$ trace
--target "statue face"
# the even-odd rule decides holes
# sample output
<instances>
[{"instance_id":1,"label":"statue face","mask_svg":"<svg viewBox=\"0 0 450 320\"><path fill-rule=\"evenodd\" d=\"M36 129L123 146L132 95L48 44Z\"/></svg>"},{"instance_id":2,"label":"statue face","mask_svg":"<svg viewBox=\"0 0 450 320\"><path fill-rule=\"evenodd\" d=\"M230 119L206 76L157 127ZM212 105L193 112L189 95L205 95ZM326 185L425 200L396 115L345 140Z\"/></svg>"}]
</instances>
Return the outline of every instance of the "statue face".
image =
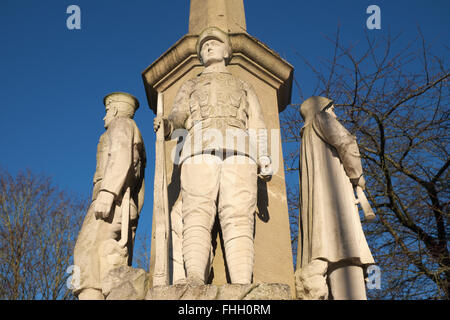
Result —
<instances>
[{"instance_id":1,"label":"statue face","mask_svg":"<svg viewBox=\"0 0 450 320\"><path fill-rule=\"evenodd\" d=\"M205 66L211 65L212 63L225 61L223 60L228 57L228 53L226 44L216 39L211 39L204 42L200 51L200 54L202 58L203 62Z\"/></svg>"},{"instance_id":2,"label":"statue face","mask_svg":"<svg viewBox=\"0 0 450 320\"><path fill-rule=\"evenodd\" d=\"M114 119L117 113L117 109L110 104L109 103L106 107L106 114L104 118L103 117L104 122L104 126L106 130L113 119Z\"/></svg>"},{"instance_id":3,"label":"statue face","mask_svg":"<svg viewBox=\"0 0 450 320\"><path fill-rule=\"evenodd\" d=\"M325 112L326 112L332 116L333 118L337 118L336 114L334 112L334 105L332 105L332 106L326 109Z\"/></svg>"}]
</instances>

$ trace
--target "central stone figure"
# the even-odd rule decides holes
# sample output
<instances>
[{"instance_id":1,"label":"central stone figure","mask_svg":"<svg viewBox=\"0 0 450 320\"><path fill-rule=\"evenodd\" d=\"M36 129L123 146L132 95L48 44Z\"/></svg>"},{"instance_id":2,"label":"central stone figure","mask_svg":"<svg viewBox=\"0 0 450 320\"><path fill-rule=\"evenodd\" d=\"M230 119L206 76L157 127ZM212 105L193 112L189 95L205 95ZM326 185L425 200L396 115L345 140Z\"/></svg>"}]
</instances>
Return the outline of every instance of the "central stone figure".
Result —
<instances>
[{"instance_id":1,"label":"central stone figure","mask_svg":"<svg viewBox=\"0 0 450 320\"><path fill-rule=\"evenodd\" d=\"M179 161L181 168L181 188L183 231L182 250L185 270L188 283L194 285L204 284L209 274L213 258L212 251L211 231L217 214L219 218L222 233L227 269L232 283L241 284L248 284L252 282L254 258L254 218L257 202L257 183L258 175L265 180L269 180L272 174L272 164L267 149L267 131L259 101L254 91L250 85L234 76L228 71L226 66L231 59L232 53L230 42L227 34L214 26L204 30L199 36L196 47L198 56L205 69L196 77L185 82L178 91L171 111L168 117L156 117L154 121L155 132L163 123L167 140L176 129L184 129L188 131Z\"/></svg>"}]
</instances>

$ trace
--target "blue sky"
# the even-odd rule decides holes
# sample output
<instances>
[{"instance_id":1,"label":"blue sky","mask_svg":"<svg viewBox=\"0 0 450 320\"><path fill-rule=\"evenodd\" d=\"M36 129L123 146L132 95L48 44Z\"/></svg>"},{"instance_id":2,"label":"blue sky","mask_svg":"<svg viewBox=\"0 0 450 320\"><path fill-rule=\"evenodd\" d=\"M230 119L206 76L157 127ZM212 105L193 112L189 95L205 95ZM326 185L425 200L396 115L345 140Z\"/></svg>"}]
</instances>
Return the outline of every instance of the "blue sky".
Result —
<instances>
[{"instance_id":1,"label":"blue sky","mask_svg":"<svg viewBox=\"0 0 450 320\"><path fill-rule=\"evenodd\" d=\"M146 174L147 182L146 203L142 212L139 232L147 232L151 224L154 147L155 136L152 129L153 113L148 106L140 73L188 31L189 0L143 0L117 1L81 0L63 1L1 0L0 5L0 37L1 41L0 60L0 166L13 173L26 168L51 176L58 186L82 195L90 196L95 165L96 144L104 129L102 119L104 114L103 98L108 92L123 91L134 94L142 104L135 117L145 142L149 161ZM343 0L339 1L263 0L244 0L248 32L269 46L294 66L294 75L308 97L314 85L312 74L297 56L296 52L313 61L319 56L325 57L331 54L329 45L323 36L333 35L339 23L345 43L364 41L365 31L375 37L402 32L405 42L416 37L418 24L426 38L441 54L449 54L443 45L448 44L450 27L448 20L450 2L446 0L410 1L403 0L387 1ZM381 9L381 30L366 30L366 7L376 3ZM74 3L81 8L81 30L68 30L66 26L66 8ZM292 102L301 104L294 86Z\"/></svg>"}]
</instances>

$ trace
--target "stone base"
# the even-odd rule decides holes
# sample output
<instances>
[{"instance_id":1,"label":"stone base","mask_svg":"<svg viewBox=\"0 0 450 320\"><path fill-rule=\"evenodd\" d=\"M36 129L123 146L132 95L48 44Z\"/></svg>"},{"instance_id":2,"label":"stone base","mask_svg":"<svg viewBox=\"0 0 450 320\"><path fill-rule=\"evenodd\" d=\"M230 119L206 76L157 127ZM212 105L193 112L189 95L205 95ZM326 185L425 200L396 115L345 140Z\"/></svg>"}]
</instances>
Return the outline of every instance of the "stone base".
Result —
<instances>
[{"instance_id":1,"label":"stone base","mask_svg":"<svg viewBox=\"0 0 450 320\"><path fill-rule=\"evenodd\" d=\"M149 290L145 299L148 300L292 300L291 292L289 286L285 284L271 283L256 283L245 285L235 284L227 284L219 286L215 285L206 285L192 286L185 284L166 286L160 286L149 289Z\"/></svg>"},{"instance_id":2,"label":"stone base","mask_svg":"<svg viewBox=\"0 0 450 320\"><path fill-rule=\"evenodd\" d=\"M149 275L142 269L138 269L127 266L121 266L121 267L111 270L103 281L102 288L103 296L104 294L106 300L144 300L149 287Z\"/></svg>"},{"instance_id":3,"label":"stone base","mask_svg":"<svg viewBox=\"0 0 450 320\"><path fill-rule=\"evenodd\" d=\"M214 285L200 285L196 286L185 284L172 285L149 288L149 274L142 269L137 269L130 267L120 267L111 271L104 280L103 287L103 293L107 300L292 300L291 291L289 285L276 283L256 283L245 285L236 284Z\"/></svg>"}]
</instances>

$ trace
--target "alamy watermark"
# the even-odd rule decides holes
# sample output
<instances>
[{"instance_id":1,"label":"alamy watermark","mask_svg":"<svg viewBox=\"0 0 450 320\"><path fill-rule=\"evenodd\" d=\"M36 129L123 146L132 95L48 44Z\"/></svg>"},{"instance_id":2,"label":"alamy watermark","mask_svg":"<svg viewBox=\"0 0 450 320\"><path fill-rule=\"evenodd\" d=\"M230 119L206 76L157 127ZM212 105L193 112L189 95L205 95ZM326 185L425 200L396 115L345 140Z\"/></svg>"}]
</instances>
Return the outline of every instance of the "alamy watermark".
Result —
<instances>
[{"instance_id":1,"label":"alamy watermark","mask_svg":"<svg viewBox=\"0 0 450 320\"><path fill-rule=\"evenodd\" d=\"M81 8L77 5L69 5L66 10L66 13L70 15L66 18L66 25L69 30L81 30ZM381 8L377 5L371 5L366 8L366 13L371 15L366 19L366 25L369 30L381 29Z\"/></svg>"},{"instance_id":2,"label":"alamy watermark","mask_svg":"<svg viewBox=\"0 0 450 320\"><path fill-rule=\"evenodd\" d=\"M71 5L67 7L66 12L67 14L71 14L67 17L66 21L66 25L69 30L80 30L81 28L81 10L79 6L77 5Z\"/></svg>"},{"instance_id":3,"label":"alamy watermark","mask_svg":"<svg viewBox=\"0 0 450 320\"><path fill-rule=\"evenodd\" d=\"M247 161L253 161L258 162L262 156L270 156L273 174L276 174L280 168L281 162L280 158L281 148L280 129L250 129L246 130L235 128L228 128L224 130L220 130L212 127L202 128L201 122L194 126L191 130L181 129L174 130L169 139L177 142L170 151L171 160L173 164L178 165L185 161L189 161L192 163L209 161L207 157L203 158L195 157L190 160L191 156L202 154L213 154L219 157L225 157L229 158L226 162L239 164ZM248 157L237 157L231 158L232 155L243 155Z\"/></svg>"},{"instance_id":4,"label":"alamy watermark","mask_svg":"<svg viewBox=\"0 0 450 320\"><path fill-rule=\"evenodd\" d=\"M375 265L371 265L367 268L367 272L368 276L366 285L369 290L373 289L377 289L380 290L381 288L381 269L379 266Z\"/></svg>"},{"instance_id":5,"label":"alamy watermark","mask_svg":"<svg viewBox=\"0 0 450 320\"><path fill-rule=\"evenodd\" d=\"M381 29L381 10L379 6L375 5L369 5L371 6L367 7L366 12L368 14L372 14L367 18L366 22L366 25L369 30L380 29Z\"/></svg>"},{"instance_id":6,"label":"alamy watermark","mask_svg":"<svg viewBox=\"0 0 450 320\"><path fill-rule=\"evenodd\" d=\"M71 290L75 290L79 288L80 286L80 267L76 265L71 265L66 269L66 273L71 274L68 278L66 282L66 284L67 288Z\"/></svg>"}]
</instances>

